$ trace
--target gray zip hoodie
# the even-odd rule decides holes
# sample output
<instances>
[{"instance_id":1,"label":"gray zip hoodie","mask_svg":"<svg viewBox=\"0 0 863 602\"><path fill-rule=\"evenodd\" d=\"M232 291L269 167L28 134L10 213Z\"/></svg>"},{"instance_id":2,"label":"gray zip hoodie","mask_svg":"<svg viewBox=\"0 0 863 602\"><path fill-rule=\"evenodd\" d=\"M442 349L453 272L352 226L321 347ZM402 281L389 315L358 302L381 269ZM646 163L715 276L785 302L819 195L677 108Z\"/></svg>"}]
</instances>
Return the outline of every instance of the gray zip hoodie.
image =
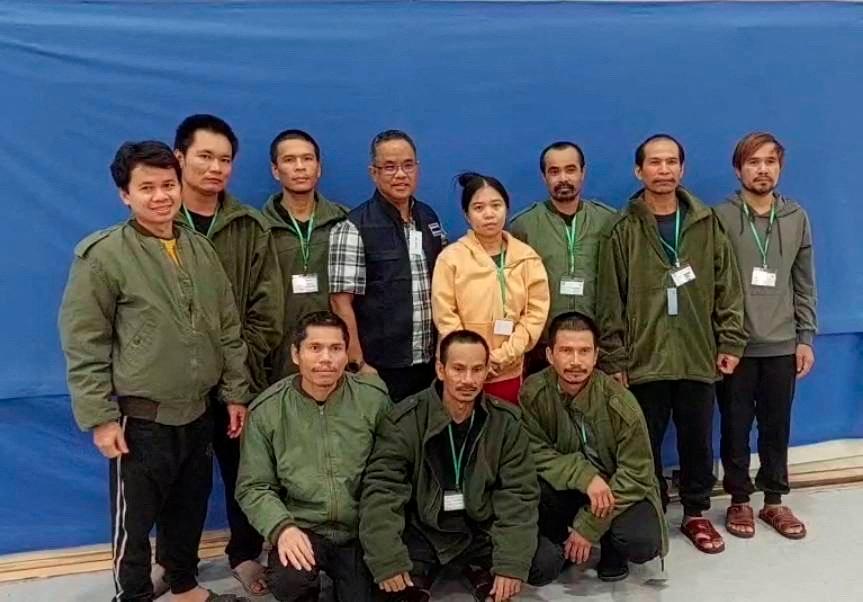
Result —
<instances>
[{"instance_id":1,"label":"gray zip hoodie","mask_svg":"<svg viewBox=\"0 0 863 602\"><path fill-rule=\"evenodd\" d=\"M739 191L714 208L723 225L735 251L744 286L745 296L745 324L750 338L743 356L764 357L794 354L797 342L812 346L817 327L815 275L810 224L805 210L797 203L775 192L775 219L769 234L767 253L767 269L776 272L776 287L756 286L752 284L754 267L762 267L763 259L744 208L742 196ZM750 215L763 244L768 237L769 215L757 216L750 210Z\"/></svg>"}]
</instances>

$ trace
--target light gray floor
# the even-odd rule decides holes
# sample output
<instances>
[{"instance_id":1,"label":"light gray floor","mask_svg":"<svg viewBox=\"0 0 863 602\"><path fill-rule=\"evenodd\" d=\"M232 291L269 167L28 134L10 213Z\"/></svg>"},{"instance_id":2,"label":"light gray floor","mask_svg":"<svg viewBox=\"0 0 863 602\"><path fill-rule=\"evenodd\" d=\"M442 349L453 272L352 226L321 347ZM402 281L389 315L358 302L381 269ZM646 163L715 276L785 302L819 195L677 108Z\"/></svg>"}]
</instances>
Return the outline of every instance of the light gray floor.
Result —
<instances>
[{"instance_id":1,"label":"light gray floor","mask_svg":"<svg viewBox=\"0 0 863 602\"><path fill-rule=\"evenodd\" d=\"M597 580L593 571L568 570L558 582L541 589L527 589L520 600L549 602L573 599L590 602L808 602L863 601L863 523L856 514L863 509L863 486L833 490L810 490L794 493L786 500L808 525L809 536L801 542L786 540L759 522L756 537L749 541L726 536L727 548L723 554L710 556L697 552L677 529L681 514L679 506L670 508L671 551L666 565L670 580L663 586L642 584L635 570L629 580L616 584L605 584ZM107 602L112 596L111 574L104 572L92 574L0 585L0 602ZM241 593L239 586L230 576L226 562L204 562L200 572L205 585L216 591ZM459 583L450 581L436 584L435 600L468 602L472 600ZM721 523L727 499L715 499L711 518ZM273 599L268 597L252 599L263 602Z\"/></svg>"}]
</instances>

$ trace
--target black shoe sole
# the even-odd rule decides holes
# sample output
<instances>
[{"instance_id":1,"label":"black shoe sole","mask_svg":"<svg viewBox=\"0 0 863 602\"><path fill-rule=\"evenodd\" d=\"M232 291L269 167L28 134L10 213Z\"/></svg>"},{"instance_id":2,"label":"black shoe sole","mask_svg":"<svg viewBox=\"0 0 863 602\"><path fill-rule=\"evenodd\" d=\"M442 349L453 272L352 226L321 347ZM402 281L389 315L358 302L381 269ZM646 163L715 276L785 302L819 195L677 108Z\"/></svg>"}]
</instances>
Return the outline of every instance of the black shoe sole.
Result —
<instances>
[{"instance_id":1,"label":"black shoe sole","mask_svg":"<svg viewBox=\"0 0 863 602\"><path fill-rule=\"evenodd\" d=\"M628 568L622 572L616 573L609 573L602 571L597 571L598 578L604 582L616 582L624 580L628 577L630 573Z\"/></svg>"}]
</instances>

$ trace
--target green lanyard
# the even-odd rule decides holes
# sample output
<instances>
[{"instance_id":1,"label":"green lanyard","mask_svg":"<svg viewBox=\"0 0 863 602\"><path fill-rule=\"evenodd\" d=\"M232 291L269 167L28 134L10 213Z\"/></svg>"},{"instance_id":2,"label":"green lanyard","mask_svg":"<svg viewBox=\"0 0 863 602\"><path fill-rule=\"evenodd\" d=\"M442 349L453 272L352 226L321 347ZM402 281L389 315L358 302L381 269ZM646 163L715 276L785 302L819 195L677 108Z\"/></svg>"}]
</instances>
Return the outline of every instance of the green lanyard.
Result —
<instances>
[{"instance_id":1,"label":"green lanyard","mask_svg":"<svg viewBox=\"0 0 863 602\"><path fill-rule=\"evenodd\" d=\"M769 246L770 240L770 236L775 218L775 203L771 203L771 209L764 244L761 240L754 222L755 221L745 200L743 204L745 214L749 220L750 227L763 260L762 267L766 270L768 265L767 260Z\"/></svg>"},{"instance_id":2,"label":"green lanyard","mask_svg":"<svg viewBox=\"0 0 863 602\"><path fill-rule=\"evenodd\" d=\"M499 258L497 269L497 274L501 292L501 297L503 306L504 316L506 316L506 279L504 271L506 260L506 250L502 248Z\"/></svg>"},{"instance_id":3,"label":"green lanyard","mask_svg":"<svg viewBox=\"0 0 863 602\"><path fill-rule=\"evenodd\" d=\"M660 242L670 251L671 251L674 257L674 262L676 267L680 267L680 262L678 253L680 237L680 211L678 206L675 212L675 238L673 247L666 242L662 236L660 236Z\"/></svg>"},{"instance_id":4,"label":"green lanyard","mask_svg":"<svg viewBox=\"0 0 863 602\"><path fill-rule=\"evenodd\" d=\"M452 427L452 423L448 423L448 430L455 476L456 486L457 490L461 490L462 466L463 457L467 442L468 437L472 429L475 414L472 411L470 419L469 427L461 446L458 456L456 454Z\"/></svg>"},{"instance_id":5,"label":"green lanyard","mask_svg":"<svg viewBox=\"0 0 863 602\"><path fill-rule=\"evenodd\" d=\"M311 248L311 238L314 226L314 209L308 223L307 236L304 238L302 231L298 223L293 216L289 212L289 216L300 242L301 252L303 260L303 268L304 274L308 273Z\"/></svg>"},{"instance_id":6,"label":"green lanyard","mask_svg":"<svg viewBox=\"0 0 863 602\"><path fill-rule=\"evenodd\" d=\"M576 246L577 240L577 233L578 227L577 225L579 213L576 213L574 216L570 226L565 226L564 231L566 238L568 250L569 264L569 273L574 275L575 269Z\"/></svg>"},{"instance_id":7,"label":"green lanyard","mask_svg":"<svg viewBox=\"0 0 863 602\"><path fill-rule=\"evenodd\" d=\"M219 210L218 205L213 215L211 221L207 230L206 237L209 238L213 230ZM195 224L190 213L184 205L183 210L188 223L194 229L196 229Z\"/></svg>"}]
</instances>

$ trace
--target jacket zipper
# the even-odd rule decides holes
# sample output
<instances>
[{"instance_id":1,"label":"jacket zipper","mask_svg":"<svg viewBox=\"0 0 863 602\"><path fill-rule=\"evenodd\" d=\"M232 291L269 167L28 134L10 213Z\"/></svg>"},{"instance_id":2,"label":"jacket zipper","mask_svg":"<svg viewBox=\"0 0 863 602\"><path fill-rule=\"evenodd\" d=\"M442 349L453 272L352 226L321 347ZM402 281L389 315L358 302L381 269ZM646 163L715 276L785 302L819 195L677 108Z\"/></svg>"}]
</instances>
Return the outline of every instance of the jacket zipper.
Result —
<instances>
[{"instance_id":1,"label":"jacket zipper","mask_svg":"<svg viewBox=\"0 0 863 602\"><path fill-rule=\"evenodd\" d=\"M333 525L337 522L338 510L338 502L333 473L332 459L328 436L327 422L324 405L319 405L319 413L321 420L321 424L322 438L324 443L325 469L327 472L327 479L329 483L331 493L330 497L331 501L331 506L327 518ZM331 535L334 535L334 529L331 529Z\"/></svg>"}]
</instances>

